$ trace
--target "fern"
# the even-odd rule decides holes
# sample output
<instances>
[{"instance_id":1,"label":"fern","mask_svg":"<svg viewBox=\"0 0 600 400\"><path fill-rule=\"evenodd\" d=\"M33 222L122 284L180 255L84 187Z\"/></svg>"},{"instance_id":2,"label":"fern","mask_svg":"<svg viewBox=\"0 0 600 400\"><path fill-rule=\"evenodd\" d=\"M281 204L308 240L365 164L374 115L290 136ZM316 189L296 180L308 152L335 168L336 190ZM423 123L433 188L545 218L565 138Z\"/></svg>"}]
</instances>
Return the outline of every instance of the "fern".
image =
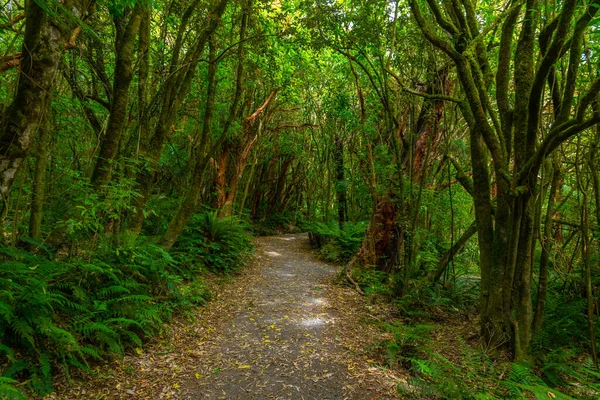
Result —
<instances>
[{"instance_id":1,"label":"fern","mask_svg":"<svg viewBox=\"0 0 600 400\"><path fill-rule=\"evenodd\" d=\"M253 249L252 239L248 232L248 227L235 217L218 217L217 211L211 211L196 215L186 227L185 234L180 237L174 248L184 265L193 266L198 263L215 272L224 273L232 272L244 265L245 256ZM185 269L176 275L185 275Z\"/></svg>"},{"instance_id":2,"label":"fern","mask_svg":"<svg viewBox=\"0 0 600 400\"><path fill-rule=\"evenodd\" d=\"M30 367L30 363L24 360L18 360L12 363L11 363L5 368L2 375L8 378L13 378L17 376L20 372L27 371Z\"/></svg>"},{"instance_id":3,"label":"fern","mask_svg":"<svg viewBox=\"0 0 600 400\"><path fill-rule=\"evenodd\" d=\"M0 354L4 354L4 355L8 360L9 361L14 361L15 357L14 351L9 347L1 343L0 344Z\"/></svg>"},{"instance_id":4,"label":"fern","mask_svg":"<svg viewBox=\"0 0 600 400\"><path fill-rule=\"evenodd\" d=\"M31 346L35 346L35 343L33 335L34 331L32 327L23 319L19 318L14 318L10 321L10 325L14 332L19 338L23 342L25 342Z\"/></svg>"},{"instance_id":5,"label":"fern","mask_svg":"<svg viewBox=\"0 0 600 400\"><path fill-rule=\"evenodd\" d=\"M308 228L311 245L319 250L319 252L324 259L328 261L336 261L342 263L346 263L357 253L364 238L366 227L365 223L357 223L347 222L343 224L341 230L336 220L326 223L318 222L313 224Z\"/></svg>"},{"instance_id":6,"label":"fern","mask_svg":"<svg viewBox=\"0 0 600 400\"><path fill-rule=\"evenodd\" d=\"M118 336L116 332L103 322L93 322L85 325L81 328L81 332L86 336L90 336L96 333L102 333L116 337Z\"/></svg>"},{"instance_id":7,"label":"fern","mask_svg":"<svg viewBox=\"0 0 600 400\"><path fill-rule=\"evenodd\" d=\"M98 292L98 297L103 298L105 298L109 296L112 296L125 293L130 293L130 290L125 287L118 285L114 285L103 289L102 290Z\"/></svg>"},{"instance_id":8,"label":"fern","mask_svg":"<svg viewBox=\"0 0 600 400\"><path fill-rule=\"evenodd\" d=\"M0 376L0 398L8 400L27 400L27 398L22 392L18 390L14 387L12 385L18 382L10 378Z\"/></svg>"},{"instance_id":9,"label":"fern","mask_svg":"<svg viewBox=\"0 0 600 400\"><path fill-rule=\"evenodd\" d=\"M68 369L74 367L91 372L87 363L89 359L102 359L124 354L129 346L141 346L146 337L163 329L163 320L170 317L174 311L201 301L204 293L192 271L157 246L141 244L134 250L115 251L111 246L102 246L93 257L87 260L75 259L55 261L13 248L0 247L0 369L0 373L6 377L0 384L0 398L18 398L18 390L11 387L17 377L28 382L29 389L41 396L51 392L53 384L52 374L60 363L68 375ZM188 279L193 283L191 291L180 290Z\"/></svg>"},{"instance_id":10,"label":"fern","mask_svg":"<svg viewBox=\"0 0 600 400\"><path fill-rule=\"evenodd\" d=\"M98 360L103 360L103 358L95 347L82 346L80 349L81 354L94 358Z\"/></svg>"}]
</instances>

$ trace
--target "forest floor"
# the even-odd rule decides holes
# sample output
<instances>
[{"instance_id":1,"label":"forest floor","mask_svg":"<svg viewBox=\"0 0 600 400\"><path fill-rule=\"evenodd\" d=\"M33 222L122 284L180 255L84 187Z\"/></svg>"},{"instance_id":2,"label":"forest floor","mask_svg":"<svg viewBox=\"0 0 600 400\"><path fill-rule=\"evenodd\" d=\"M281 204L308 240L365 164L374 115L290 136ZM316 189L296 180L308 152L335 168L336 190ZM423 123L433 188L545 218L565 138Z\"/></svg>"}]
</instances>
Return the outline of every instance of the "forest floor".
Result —
<instances>
[{"instance_id":1,"label":"forest floor","mask_svg":"<svg viewBox=\"0 0 600 400\"><path fill-rule=\"evenodd\" d=\"M208 304L173 322L166 336L119 360L96 367L96 374L71 383L59 382L57 392L46 397L52 399L349 399L399 399L395 387L406 378L382 367L369 354L366 348L386 338L377 326L365 322L383 319L388 311L385 306L370 304L352 289L334 284L338 269L317 259L310 248L305 233L258 238L255 259L238 276L209 283L216 296Z\"/></svg>"}]
</instances>

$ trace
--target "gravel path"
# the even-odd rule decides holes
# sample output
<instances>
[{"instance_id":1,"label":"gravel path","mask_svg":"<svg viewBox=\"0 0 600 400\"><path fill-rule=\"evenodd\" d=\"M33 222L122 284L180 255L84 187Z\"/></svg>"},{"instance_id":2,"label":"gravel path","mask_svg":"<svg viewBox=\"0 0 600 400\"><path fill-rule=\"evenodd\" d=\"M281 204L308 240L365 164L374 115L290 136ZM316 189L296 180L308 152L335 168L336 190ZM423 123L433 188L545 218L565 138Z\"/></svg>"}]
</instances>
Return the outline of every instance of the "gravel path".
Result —
<instances>
[{"instance_id":1,"label":"gravel path","mask_svg":"<svg viewBox=\"0 0 600 400\"><path fill-rule=\"evenodd\" d=\"M327 334L327 326L335 323L337 314L326 308L329 302L325 295L326 279L336 273L335 268L317 261L308 250L306 236L289 235L261 239L259 250L260 256L262 282L245 290L246 307L235 314L218 339L218 353L215 357L229 361L219 373L211 374L205 379L189 385L191 398L219 399L224 398L252 399L269 398L326 399L343 399L351 383L346 380L346 366L338 364L331 354L343 350L335 338Z\"/></svg>"},{"instance_id":2,"label":"gravel path","mask_svg":"<svg viewBox=\"0 0 600 400\"><path fill-rule=\"evenodd\" d=\"M217 297L188 320L173 325L171 335L139 355L128 356L120 366L110 366L109 373L76 387L72 385L65 393L53 398L97 398L100 393L103 399L348 399L396 399L395 386L399 380L375 364L364 350L369 345L381 339L379 330L359 321L369 318L370 307L353 290L331 284L332 279L337 275L336 268L317 260L310 248L305 234L258 238L256 258L243 274L221 288Z\"/></svg>"}]
</instances>

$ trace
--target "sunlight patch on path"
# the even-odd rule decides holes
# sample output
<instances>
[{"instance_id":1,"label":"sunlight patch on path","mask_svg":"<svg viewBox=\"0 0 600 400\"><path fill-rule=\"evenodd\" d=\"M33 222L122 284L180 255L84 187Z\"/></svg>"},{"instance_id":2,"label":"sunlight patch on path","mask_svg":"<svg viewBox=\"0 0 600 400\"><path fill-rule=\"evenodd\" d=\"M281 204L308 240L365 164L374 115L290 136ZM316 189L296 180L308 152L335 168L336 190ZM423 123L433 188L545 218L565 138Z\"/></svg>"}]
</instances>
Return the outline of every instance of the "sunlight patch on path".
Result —
<instances>
[{"instance_id":1,"label":"sunlight patch on path","mask_svg":"<svg viewBox=\"0 0 600 400\"><path fill-rule=\"evenodd\" d=\"M284 277L294 277L297 275L295 274L283 272L278 272L277 275Z\"/></svg>"},{"instance_id":2,"label":"sunlight patch on path","mask_svg":"<svg viewBox=\"0 0 600 400\"><path fill-rule=\"evenodd\" d=\"M319 317L314 317L316 318L311 318L302 320L298 322L298 325L311 328L321 327L328 323L328 321L324 319Z\"/></svg>"},{"instance_id":3,"label":"sunlight patch on path","mask_svg":"<svg viewBox=\"0 0 600 400\"><path fill-rule=\"evenodd\" d=\"M310 304L316 306L324 306L328 304L326 300L322 298L310 298L306 301Z\"/></svg>"},{"instance_id":4,"label":"sunlight patch on path","mask_svg":"<svg viewBox=\"0 0 600 400\"><path fill-rule=\"evenodd\" d=\"M275 237L275 239L280 240L287 241L291 241L296 239L296 237L294 236L287 236L285 237Z\"/></svg>"}]
</instances>

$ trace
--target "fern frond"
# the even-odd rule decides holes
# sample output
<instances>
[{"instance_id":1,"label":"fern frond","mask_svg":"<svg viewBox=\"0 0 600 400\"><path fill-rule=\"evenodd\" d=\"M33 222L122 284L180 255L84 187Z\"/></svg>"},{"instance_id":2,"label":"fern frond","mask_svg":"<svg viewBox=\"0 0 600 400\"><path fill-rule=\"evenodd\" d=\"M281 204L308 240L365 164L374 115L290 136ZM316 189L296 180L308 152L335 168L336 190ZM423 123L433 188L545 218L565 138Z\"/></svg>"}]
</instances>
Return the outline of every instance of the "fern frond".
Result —
<instances>
[{"instance_id":1,"label":"fern frond","mask_svg":"<svg viewBox=\"0 0 600 400\"><path fill-rule=\"evenodd\" d=\"M84 355L92 357L99 360L103 360L103 358L95 347L85 346L81 346L80 351Z\"/></svg>"},{"instance_id":2,"label":"fern frond","mask_svg":"<svg viewBox=\"0 0 600 400\"><path fill-rule=\"evenodd\" d=\"M103 289L98 292L98 297L103 298L107 297L108 296L113 296L118 294L129 293L131 292L128 288L118 285L114 285Z\"/></svg>"},{"instance_id":3,"label":"fern frond","mask_svg":"<svg viewBox=\"0 0 600 400\"><path fill-rule=\"evenodd\" d=\"M23 319L19 318L15 318L10 321L10 325L14 332L20 337L22 341L27 342L31 347L35 346L35 342L33 334L34 332L33 328Z\"/></svg>"},{"instance_id":4,"label":"fern frond","mask_svg":"<svg viewBox=\"0 0 600 400\"><path fill-rule=\"evenodd\" d=\"M8 400L27 400L26 396L12 385L18 382L14 380L6 377L0 376L0 398Z\"/></svg>"}]
</instances>

